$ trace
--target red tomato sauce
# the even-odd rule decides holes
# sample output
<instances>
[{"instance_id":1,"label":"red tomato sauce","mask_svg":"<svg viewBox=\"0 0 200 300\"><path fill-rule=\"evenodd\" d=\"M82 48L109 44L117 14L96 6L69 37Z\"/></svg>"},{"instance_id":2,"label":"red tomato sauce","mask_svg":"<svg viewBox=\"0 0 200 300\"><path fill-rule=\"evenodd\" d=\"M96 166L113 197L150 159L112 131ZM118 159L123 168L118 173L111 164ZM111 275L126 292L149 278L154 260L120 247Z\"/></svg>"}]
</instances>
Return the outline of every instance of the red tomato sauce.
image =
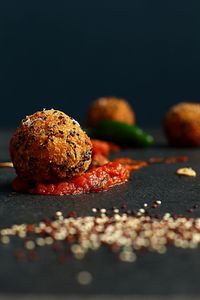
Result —
<instances>
[{"instance_id":1,"label":"red tomato sauce","mask_svg":"<svg viewBox=\"0 0 200 300\"><path fill-rule=\"evenodd\" d=\"M27 192L32 194L51 195L60 195L79 194L93 192L97 192L109 189L110 187L121 184L127 181L130 175L130 172L139 169L148 164L144 161L136 161L132 159L126 158L118 158L111 162L109 161L108 157L111 152L118 151L120 148L116 145L111 143L98 140L92 140L93 148L92 162L89 170L87 170L84 174L75 177L70 180L66 181L52 183L42 182L30 182L18 177L13 181L12 185L14 190L20 192Z\"/></svg>"},{"instance_id":2,"label":"red tomato sauce","mask_svg":"<svg viewBox=\"0 0 200 300\"><path fill-rule=\"evenodd\" d=\"M75 177L71 180L62 182L54 183L38 183L32 184L18 177L13 181L13 190L23 192L28 192L32 194L49 195L66 195L73 194L71 195L93 192L97 192L101 191L106 190L110 187L126 182L129 177L130 173L128 169L124 166L119 163L115 162L111 162L99 167L92 167L91 169L80 176Z\"/></svg>"},{"instance_id":3,"label":"red tomato sauce","mask_svg":"<svg viewBox=\"0 0 200 300\"><path fill-rule=\"evenodd\" d=\"M92 139L93 152L93 156L97 154L100 154L106 157L108 157L108 156L111 152L115 152L120 150L120 147L117 145L110 142L102 141L103 140Z\"/></svg>"},{"instance_id":4,"label":"red tomato sauce","mask_svg":"<svg viewBox=\"0 0 200 300\"><path fill-rule=\"evenodd\" d=\"M83 174L75 177L70 180L61 182L50 183L44 182L29 182L25 180L18 177L13 181L12 185L14 190L20 192L27 192L32 194L51 195L66 195L73 194L71 195L93 192L97 192L109 189L110 187L121 184L127 181L130 175L130 172L135 171L150 164L159 163L166 163L166 164L178 162L182 162L187 161L188 158L186 156L162 158L150 158L149 161L137 161L130 158L123 157L114 159L111 163L108 158L109 154L120 149L117 145L111 143L98 140L92 140L93 148L92 162L89 170Z\"/></svg>"}]
</instances>

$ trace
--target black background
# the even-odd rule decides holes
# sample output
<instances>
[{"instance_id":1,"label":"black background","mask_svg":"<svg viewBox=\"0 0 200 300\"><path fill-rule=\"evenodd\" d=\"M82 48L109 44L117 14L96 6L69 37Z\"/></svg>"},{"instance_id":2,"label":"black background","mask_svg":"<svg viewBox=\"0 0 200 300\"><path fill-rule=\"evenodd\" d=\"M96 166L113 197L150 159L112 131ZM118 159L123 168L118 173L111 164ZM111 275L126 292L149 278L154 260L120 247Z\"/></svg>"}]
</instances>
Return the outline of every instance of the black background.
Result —
<instances>
[{"instance_id":1,"label":"black background","mask_svg":"<svg viewBox=\"0 0 200 300\"><path fill-rule=\"evenodd\" d=\"M95 98L104 95L112 95L123 96L131 101L137 113L139 123L156 125L158 126L166 110L171 104L184 100L200 100L199 86L200 72L200 0L179 0L158 1L140 0L108 0L94 1L80 0L66 1L36 0L32 1L22 0L7 0L0 2L0 99L1 103L0 116L0 126L15 127L22 117L44 107L54 107L62 110L82 121L89 102Z\"/></svg>"}]
</instances>

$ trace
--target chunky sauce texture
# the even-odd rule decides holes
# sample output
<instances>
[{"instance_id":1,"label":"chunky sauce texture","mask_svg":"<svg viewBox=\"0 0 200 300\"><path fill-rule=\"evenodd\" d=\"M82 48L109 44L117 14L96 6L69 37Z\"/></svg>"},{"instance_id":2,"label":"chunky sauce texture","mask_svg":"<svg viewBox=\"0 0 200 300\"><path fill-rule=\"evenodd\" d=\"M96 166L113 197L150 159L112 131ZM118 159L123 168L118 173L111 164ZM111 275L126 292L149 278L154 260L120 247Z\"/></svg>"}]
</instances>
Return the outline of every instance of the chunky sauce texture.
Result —
<instances>
[{"instance_id":1,"label":"chunky sauce texture","mask_svg":"<svg viewBox=\"0 0 200 300\"><path fill-rule=\"evenodd\" d=\"M51 195L71 195L93 192L97 192L109 189L110 187L121 184L127 181L132 171L136 171L143 167L150 165L150 164L161 163L169 164L179 162L185 162L188 158L185 156L162 158L151 158L147 161L137 161L130 158L123 157L114 159L114 161L109 161L108 157L111 152L120 150L118 146L111 143L98 140L92 140L93 148L93 153L91 166L86 172L79 176L74 177L70 180L58 182L31 182L17 177L12 184L14 191L27 192L32 194Z\"/></svg>"},{"instance_id":2,"label":"chunky sauce texture","mask_svg":"<svg viewBox=\"0 0 200 300\"><path fill-rule=\"evenodd\" d=\"M119 148L113 144L101 141L95 140L93 142L93 157L92 164L89 170L83 174L75 177L70 180L52 183L44 182L33 182L27 181L18 177L14 180L12 186L15 191L26 192L34 194L51 195L60 195L79 194L93 192L97 192L101 191L106 190L110 187L126 182L130 175L130 171L128 167L124 165L119 162L111 162L108 160L108 156L111 151L117 151Z\"/></svg>"},{"instance_id":3,"label":"chunky sauce texture","mask_svg":"<svg viewBox=\"0 0 200 300\"><path fill-rule=\"evenodd\" d=\"M13 187L15 191L21 191L28 192L33 194L52 195L60 195L79 194L93 192L98 192L104 190L106 190L110 187L125 182L129 177L130 172L127 168L116 162L111 162L99 167L93 167L89 170L80 176L78 176L68 181L59 182L55 183L36 183L32 184L23 180L18 177L13 181Z\"/></svg>"}]
</instances>

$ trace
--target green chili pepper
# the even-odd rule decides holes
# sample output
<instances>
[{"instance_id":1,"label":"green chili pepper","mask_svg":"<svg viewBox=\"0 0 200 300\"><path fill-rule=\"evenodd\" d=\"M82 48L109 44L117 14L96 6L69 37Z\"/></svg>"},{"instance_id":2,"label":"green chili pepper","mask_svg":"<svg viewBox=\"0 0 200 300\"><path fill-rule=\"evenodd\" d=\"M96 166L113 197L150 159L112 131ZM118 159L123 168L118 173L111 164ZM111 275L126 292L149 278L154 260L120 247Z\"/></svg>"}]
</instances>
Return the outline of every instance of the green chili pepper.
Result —
<instances>
[{"instance_id":1,"label":"green chili pepper","mask_svg":"<svg viewBox=\"0 0 200 300\"><path fill-rule=\"evenodd\" d=\"M150 135L137 126L124 123L116 121L109 120L105 120L100 122L95 126L97 127L90 128L86 130L88 134L91 138L96 138L103 139L108 141L126 145L143 146L141 147L151 146L154 142L154 138Z\"/></svg>"}]
</instances>

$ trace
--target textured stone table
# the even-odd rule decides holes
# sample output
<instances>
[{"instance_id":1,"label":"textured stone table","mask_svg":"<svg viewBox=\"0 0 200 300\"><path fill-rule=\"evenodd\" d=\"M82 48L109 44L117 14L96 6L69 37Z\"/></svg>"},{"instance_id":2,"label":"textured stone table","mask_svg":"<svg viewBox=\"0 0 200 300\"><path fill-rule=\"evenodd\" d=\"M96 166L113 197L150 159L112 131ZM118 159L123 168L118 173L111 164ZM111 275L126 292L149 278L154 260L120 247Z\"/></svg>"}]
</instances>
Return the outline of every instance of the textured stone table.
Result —
<instances>
[{"instance_id":1,"label":"textured stone table","mask_svg":"<svg viewBox=\"0 0 200 300\"><path fill-rule=\"evenodd\" d=\"M134 264L118 262L106 248L90 254L82 261L76 261L70 258L67 263L62 265L57 262L55 256L49 248L43 248L39 261L17 263L13 254L17 242L13 241L8 245L0 246L0 291L3 300L7 294L9 299L19 294L19 299L26 299L21 297L32 294L34 299L51 294L53 300L56 296L75 295L79 297L85 295L85 297L94 295L98 296L105 295L112 295L113 299L146 299L147 294L153 299L162 299L155 296L162 296L173 295L178 299L186 299L179 295L186 295L190 300L192 295L200 296L200 248L192 250L187 250L170 248L166 254L147 253L139 256ZM150 203L156 199L162 200L162 204L157 213L171 212L189 215L186 210L194 204L200 204L200 149L179 149L167 147L163 138L158 131L154 131L158 141L157 146L149 149L137 149L125 150L116 154L141 159L158 156L189 155L189 162L168 165L160 164L150 166L132 174L131 179L127 184L113 188L103 193L74 196L40 196L20 194L12 194L10 184L15 175L14 169L0 169L0 227L25 222L36 222L45 217L52 217L58 209L65 213L74 209L80 215L90 215L92 207L107 208L118 206L123 202L127 203L129 209L138 209L146 202ZM0 161L9 160L8 145L11 131L1 130L0 135ZM198 174L197 178L179 177L174 174L179 166L189 166L194 168ZM80 286L76 280L77 272L87 270L92 274L93 280L91 284L86 286ZM200 216L200 208L195 210L190 216ZM51 299L48 295L45 299Z\"/></svg>"}]
</instances>

